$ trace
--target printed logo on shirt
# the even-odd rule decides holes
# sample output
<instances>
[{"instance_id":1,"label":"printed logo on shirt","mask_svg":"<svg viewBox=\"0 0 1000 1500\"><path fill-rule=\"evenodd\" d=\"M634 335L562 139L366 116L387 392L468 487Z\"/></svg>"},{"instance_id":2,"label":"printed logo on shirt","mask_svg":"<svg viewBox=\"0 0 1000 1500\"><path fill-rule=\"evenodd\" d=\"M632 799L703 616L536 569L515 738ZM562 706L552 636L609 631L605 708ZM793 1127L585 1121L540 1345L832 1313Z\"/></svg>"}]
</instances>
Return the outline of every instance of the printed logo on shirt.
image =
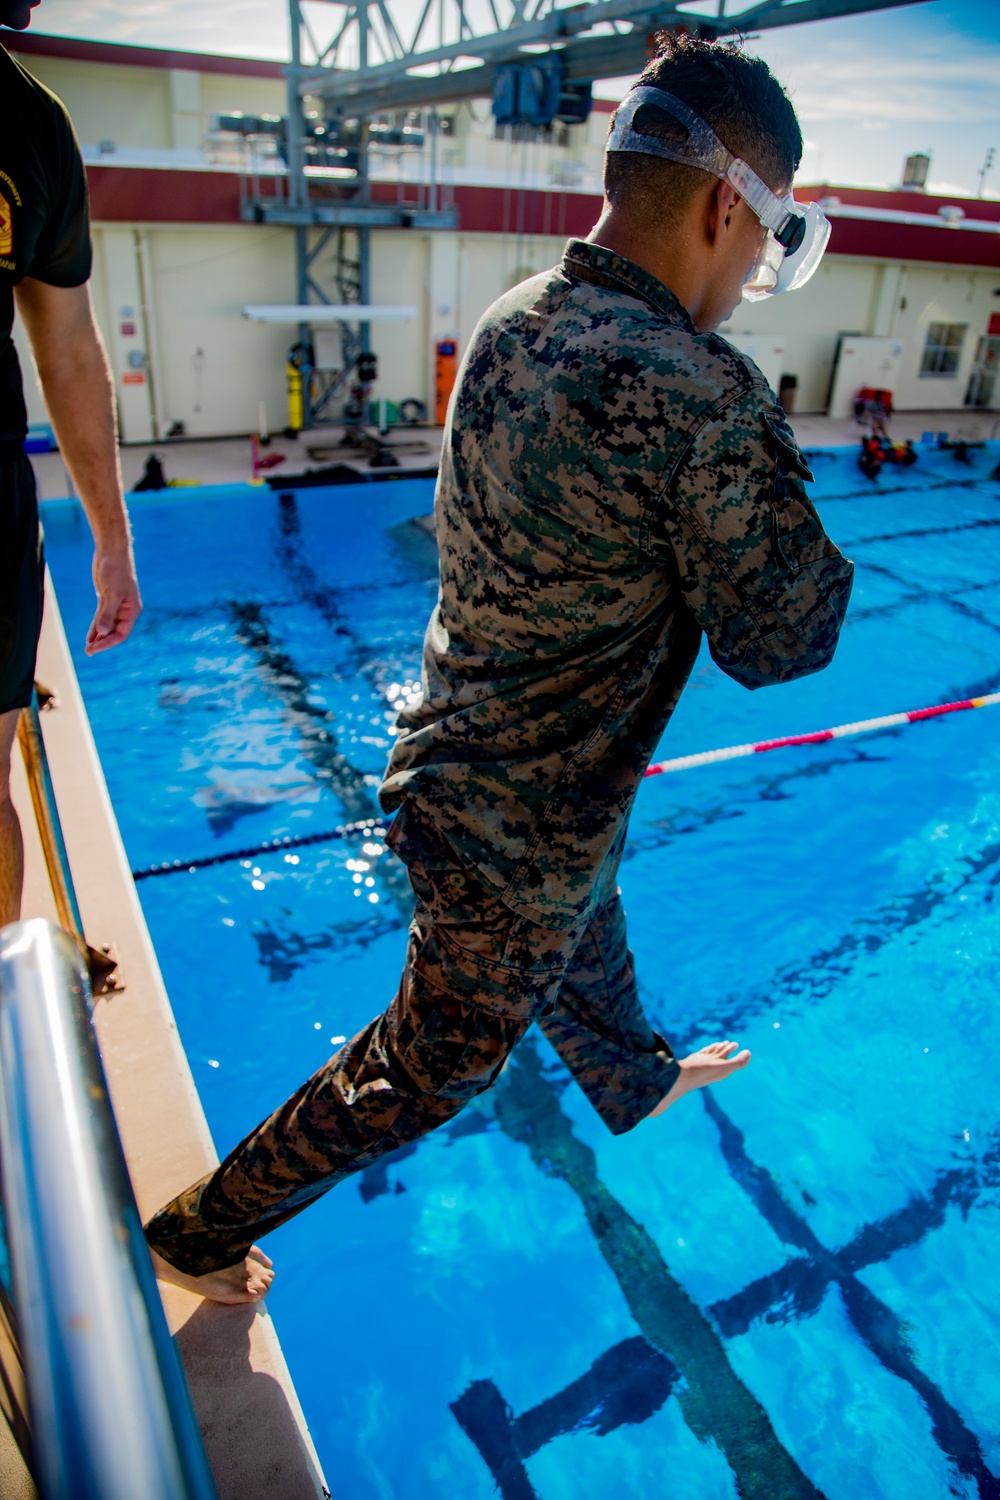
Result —
<instances>
[{"instance_id":1,"label":"printed logo on shirt","mask_svg":"<svg viewBox=\"0 0 1000 1500\"><path fill-rule=\"evenodd\" d=\"M12 257L14 249L13 218L13 210L10 202L0 186L0 268L13 271L17 267ZM21 199L14 183L7 173L0 170L0 183L6 185L17 207L21 207Z\"/></svg>"},{"instance_id":2,"label":"printed logo on shirt","mask_svg":"<svg viewBox=\"0 0 1000 1500\"><path fill-rule=\"evenodd\" d=\"M13 217L11 205L1 191L0 194L0 257L11 257L13 250Z\"/></svg>"}]
</instances>

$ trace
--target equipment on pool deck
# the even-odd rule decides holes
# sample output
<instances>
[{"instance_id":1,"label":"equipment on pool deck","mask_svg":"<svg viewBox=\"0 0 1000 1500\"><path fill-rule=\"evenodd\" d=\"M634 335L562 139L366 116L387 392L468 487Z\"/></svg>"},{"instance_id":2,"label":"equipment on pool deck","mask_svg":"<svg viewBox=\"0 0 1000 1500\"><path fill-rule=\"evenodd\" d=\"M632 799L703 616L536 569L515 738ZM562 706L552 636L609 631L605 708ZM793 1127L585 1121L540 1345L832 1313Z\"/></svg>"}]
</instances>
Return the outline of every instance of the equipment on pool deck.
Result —
<instances>
[{"instance_id":1,"label":"equipment on pool deck","mask_svg":"<svg viewBox=\"0 0 1000 1500\"><path fill-rule=\"evenodd\" d=\"M150 453L146 459L143 474L133 487L132 493L162 490L168 486L162 462L155 453Z\"/></svg>"},{"instance_id":2,"label":"equipment on pool deck","mask_svg":"<svg viewBox=\"0 0 1000 1500\"><path fill-rule=\"evenodd\" d=\"M858 465L864 475L871 480L876 480L879 476L886 457L881 441L877 436L861 438L861 451L858 457Z\"/></svg>"},{"instance_id":3,"label":"equipment on pool deck","mask_svg":"<svg viewBox=\"0 0 1000 1500\"><path fill-rule=\"evenodd\" d=\"M284 492L304 488L318 488L341 485L352 485L397 480L437 479L438 465L402 469L397 465L392 470L367 473L348 464L340 462L297 473L284 473L278 477L266 476L266 483L273 489Z\"/></svg>"},{"instance_id":4,"label":"equipment on pool deck","mask_svg":"<svg viewBox=\"0 0 1000 1500\"><path fill-rule=\"evenodd\" d=\"M887 436L872 435L861 439L861 451L858 457L858 465L865 477L876 481L886 462L903 467L910 467L918 461L918 455L911 438L900 443L894 442Z\"/></svg>"},{"instance_id":5,"label":"equipment on pool deck","mask_svg":"<svg viewBox=\"0 0 1000 1500\"><path fill-rule=\"evenodd\" d=\"M435 347L435 424L441 427L445 426L448 405L456 381L458 368L458 341L454 338L436 339Z\"/></svg>"},{"instance_id":6,"label":"equipment on pool deck","mask_svg":"<svg viewBox=\"0 0 1000 1500\"><path fill-rule=\"evenodd\" d=\"M296 436L304 425L303 366L306 361L304 346L298 342L290 349L286 367L287 381L288 420L286 430L286 436Z\"/></svg>"},{"instance_id":7,"label":"equipment on pool deck","mask_svg":"<svg viewBox=\"0 0 1000 1500\"><path fill-rule=\"evenodd\" d=\"M772 750L800 745L817 744L840 738L896 727L965 710L1000 705L1000 692L985 696L859 721L812 733L723 748L682 757L650 765L645 773L647 777L743 757Z\"/></svg>"}]
</instances>

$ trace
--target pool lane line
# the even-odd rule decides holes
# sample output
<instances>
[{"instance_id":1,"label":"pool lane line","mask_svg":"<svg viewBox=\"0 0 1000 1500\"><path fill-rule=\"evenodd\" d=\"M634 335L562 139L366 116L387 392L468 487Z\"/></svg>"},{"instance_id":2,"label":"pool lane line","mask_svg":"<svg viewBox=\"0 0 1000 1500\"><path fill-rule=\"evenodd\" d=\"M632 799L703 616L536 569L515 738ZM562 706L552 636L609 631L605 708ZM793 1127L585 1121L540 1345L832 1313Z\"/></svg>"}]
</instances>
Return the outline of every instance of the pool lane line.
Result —
<instances>
[{"instance_id":1,"label":"pool lane line","mask_svg":"<svg viewBox=\"0 0 1000 1500\"><path fill-rule=\"evenodd\" d=\"M382 822L382 815L365 774L339 749L334 713L312 702L310 685L291 657L276 641L261 607L250 601L232 600L229 607L238 642L254 654L259 675L284 708L285 720L299 735L301 757L310 764L316 781L332 790L348 815L358 822ZM390 860L379 870L387 894L408 922L413 911L413 897L404 869L400 863Z\"/></svg>"},{"instance_id":2,"label":"pool lane line","mask_svg":"<svg viewBox=\"0 0 1000 1500\"><path fill-rule=\"evenodd\" d=\"M813 493L811 498L818 506L829 502L854 501L867 501L878 498L891 498L904 494L919 496L944 490L970 490L980 492L988 499L1000 499L995 490L984 488L990 481L990 475L983 474L966 478L959 477L934 480L920 485L913 484L873 485L866 489L857 489L826 494Z\"/></svg>"},{"instance_id":3,"label":"pool lane line","mask_svg":"<svg viewBox=\"0 0 1000 1500\"><path fill-rule=\"evenodd\" d=\"M584 1374L533 1407L515 1415L493 1379L475 1379L449 1407L464 1431L476 1446L493 1477L502 1500L539 1500L524 1462L556 1438L585 1431L603 1437L625 1425L638 1425L656 1414L674 1392L681 1378L677 1365L640 1335L635 1335L612 1346L596 1358Z\"/></svg>"},{"instance_id":4,"label":"pool lane line","mask_svg":"<svg viewBox=\"0 0 1000 1500\"><path fill-rule=\"evenodd\" d=\"M701 1102L719 1132L720 1149L733 1178L782 1242L799 1252L774 1276L764 1280L785 1294L777 1306L773 1303L762 1315L773 1323L777 1311L799 1317L816 1313L830 1283L838 1286L847 1316L862 1342L889 1373L909 1384L929 1414L933 1440L962 1477L973 1480L980 1500L1000 1500L1000 1481L987 1466L979 1439L941 1390L917 1363L910 1345L911 1335L906 1321L858 1278L857 1250L829 1251L808 1223L786 1199L776 1179L749 1155L743 1133L727 1116L709 1090L703 1090ZM760 1283L754 1283L741 1294L709 1309L720 1328L748 1294L758 1290ZM805 1297L796 1309L791 1287L782 1284L782 1271L797 1276ZM754 1317L745 1320L731 1315L727 1331L730 1337L747 1330ZM962 1173L947 1174L946 1201ZM867 1226L871 1242L881 1238L876 1226ZM886 1249L877 1259L887 1261L890 1251ZM937 1222L945 1220L941 1210Z\"/></svg>"},{"instance_id":5,"label":"pool lane line","mask_svg":"<svg viewBox=\"0 0 1000 1500\"><path fill-rule=\"evenodd\" d=\"M940 526L928 527L880 534L857 538L844 544L852 548L858 546L889 541L894 542L906 539L921 539L929 537L952 535L970 531L1000 527L1000 518L992 517Z\"/></svg>"},{"instance_id":6,"label":"pool lane line","mask_svg":"<svg viewBox=\"0 0 1000 1500\"><path fill-rule=\"evenodd\" d=\"M975 698L884 716L807 734L724 748L653 764L644 773L645 778L734 759L781 748L823 743L853 735L876 732L960 711L1000 704L1000 691ZM319 832L267 840L252 846L193 859L166 861L131 871L133 879L137 881L175 873L188 872L265 855L357 836L368 836L378 840L384 839L391 819L373 817Z\"/></svg>"},{"instance_id":7,"label":"pool lane line","mask_svg":"<svg viewBox=\"0 0 1000 1500\"><path fill-rule=\"evenodd\" d=\"M727 761L784 748L825 743L837 739L899 727L932 718L940 717L961 711L1000 705L1000 691L982 696L868 719L808 733L720 748L651 764L644 774L645 778Z\"/></svg>"},{"instance_id":8,"label":"pool lane line","mask_svg":"<svg viewBox=\"0 0 1000 1500\"><path fill-rule=\"evenodd\" d=\"M309 834L292 835L265 841L242 849L223 852L215 855L186 860L177 859L132 871L132 878L137 881L174 873L187 872L264 855L362 835L380 841L386 837L386 820L369 819L340 826L333 829Z\"/></svg>"},{"instance_id":9,"label":"pool lane line","mask_svg":"<svg viewBox=\"0 0 1000 1500\"><path fill-rule=\"evenodd\" d=\"M621 1291L642 1336L665 1357L676 1363L684 1380L676 1395L688 1427L703 1444L716 1444L729 1464L742 1500L823 1500L822 1492L812 1483L777 1435L764 1405L747 1387L733 1367L721 1335L671 1271L651 1233L615 1198L599 1174L594 1150L577 1136L561 1105L558 1090L546 1076L540 1052L528 1038L516 1048L503 1078L496 1088L495 1118L506 1136L526 1147L533 1162L546 1176L559 1179L576 1195L598 1248Z\"/></svg>"},{"instance_id":10,"label":"pool lane line","mask_svg":"<svg viewBox=\"0 0 1000 1500\"><path fill-rule=\"evenodd\" d=\"M940 604L981 626L996 633L1000 633L1000 624L967 602L961 595L1000 588L1000 579L988 579L977 583L965 582L950 589L932 590L917 586L916 591L906 594L886 605L850 610L845 623L845 627L870 618L893 613L897 610L916 603L932 602ZM888 580L903 589L912 587L910 582L888 567L862 559L859 564L866 571Z\"/></svg>"}]
</instances>

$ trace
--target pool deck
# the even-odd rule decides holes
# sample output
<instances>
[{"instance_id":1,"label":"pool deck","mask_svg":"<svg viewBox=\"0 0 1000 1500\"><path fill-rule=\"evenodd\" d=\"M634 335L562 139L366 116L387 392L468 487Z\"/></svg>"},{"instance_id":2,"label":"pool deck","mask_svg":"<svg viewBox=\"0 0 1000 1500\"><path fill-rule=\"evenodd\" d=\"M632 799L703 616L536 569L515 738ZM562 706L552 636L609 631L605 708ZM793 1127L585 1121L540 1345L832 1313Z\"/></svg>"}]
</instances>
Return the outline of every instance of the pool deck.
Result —
<instances>
[{"instance_id":1,"label":"pool deck","mask_svg":"<svg viewBox=\"0 0 1000 1500\"><path fill-rule=\"evenodd\" d=\"M180 440L122 447L121 458L126 489L133 487L141 475L148 455L153 452L161 459L167 479L185 484L226 484L247 482L252 474L250 441L246 437L211 440ZM976 441L1000 434L1000 413L962 408L956 411L897 412L891 423L892 437L899 441L911 438L918 442L925 431L947 432L953 437ZM284 462L270 471L277 478L319 465L308 453L309 448L336 449L343 435L342 427L322 427L291 440L276 436L266 451L273 455L284 454ZM855 446L862 431L852 419L834 420L822 414L794 414L790 420L802 447ZM396 428L387 437L388 444L399 446L399 471L425 468L438 462L442 436L441 428ZM51 453L32 457L43 499L62 498L68 493L68 481L59 453ZM346 462L366 473L384 472L346 449L341 457L329 456L321 462Z\"/></svg>"},{"instance_id":2,"label":"pool deck","mask_svg":"<svg viewBox=\"0 0 1000 1500\"><path fill-rule=\"evenodd\" d=\"M57 692L57 706L42 714L43 732L68 853L88 941L94 946L114 943L125 979L125 991L96 1000L94 1020L112 1100L141 1214L145 1216L216 1164L218 1159L181 1043L114 817L50 582L37 667L38 679ZM266 1306L226 1308L176 1288L160 1285L167 1320L182 1359L220 1500L318 1500L327 1493L319 1463ZM12 789L25 837L26 871L23 916L57 920L19 754L14 755ZM31 1497L34 1492L9 1439L9 1429L0 1422L0 1495ZM190 983L198 985L198 955L191 953Z\"/></svg>"}]
</instances>

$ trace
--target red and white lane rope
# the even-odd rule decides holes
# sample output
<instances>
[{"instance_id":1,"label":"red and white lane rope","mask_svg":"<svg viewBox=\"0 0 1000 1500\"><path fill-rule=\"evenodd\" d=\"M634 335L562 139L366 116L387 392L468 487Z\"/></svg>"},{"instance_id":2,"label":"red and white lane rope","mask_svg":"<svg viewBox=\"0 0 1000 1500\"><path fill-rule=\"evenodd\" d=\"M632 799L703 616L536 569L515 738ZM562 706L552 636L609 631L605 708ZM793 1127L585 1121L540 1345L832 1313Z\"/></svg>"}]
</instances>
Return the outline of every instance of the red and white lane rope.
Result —
<instances>
[{"instance_id":1,"label":"red and white lane rope","mask_svg":"<svg viewBox=\"0 0 1000 1500\"><path fill-rule=\"evenodd\" d=\"M986 696L877 717L810 733L715 749L651 764L645 772L646 777L678 771L789 747L822 743L832 740L900 726L965 710L1000 705L1000 691Z\"/></svg>"}]
</instances>

